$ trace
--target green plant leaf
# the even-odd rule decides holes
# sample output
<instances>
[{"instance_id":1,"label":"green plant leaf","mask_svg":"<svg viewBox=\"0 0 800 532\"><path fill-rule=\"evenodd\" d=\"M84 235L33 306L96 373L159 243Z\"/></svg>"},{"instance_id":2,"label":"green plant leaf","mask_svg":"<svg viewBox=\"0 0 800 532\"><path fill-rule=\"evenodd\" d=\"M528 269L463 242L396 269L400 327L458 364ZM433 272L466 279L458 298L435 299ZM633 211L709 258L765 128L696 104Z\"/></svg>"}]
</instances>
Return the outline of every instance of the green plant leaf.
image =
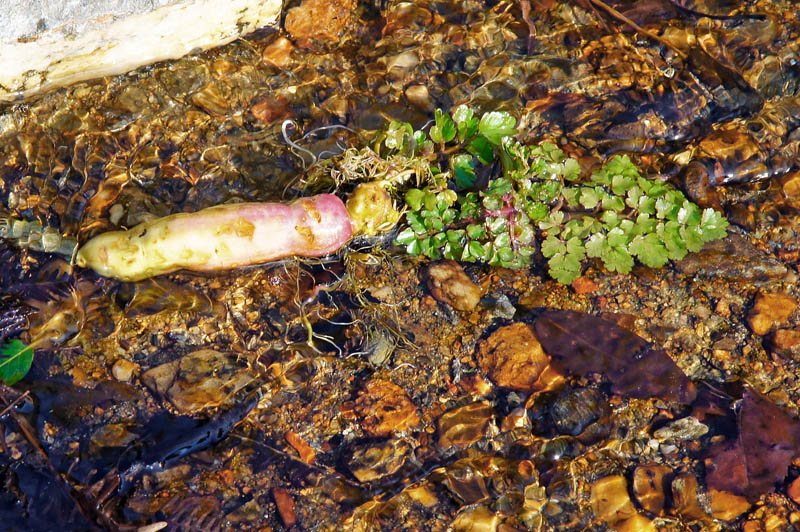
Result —
<instances>
[{"instance_id":1,"label":"green plant leaf","mask_svg":"<svg viewBox=\"0 0 800 532\"><path fill-rule=\"evenodd\" d=\"M618 226L620 222L619 214L615 211L605 211L601 216L601 221L610 229Z\"/></svg>"},{"instance_id":2,"label":"green plant leaf","mask_svg":"<svg viewBox=\"0 0 800 532\"><path fill-rule=\"evenodd\" d=\"M462 229L456 230L450 229L446 231L447 239L450 242L456 244L461 244L464 240L466 235L466 231Z\"/></svg>"},{"instance_id":3,"label":"green plant leaf","mask_svg":"<svg viewBox=\"0 0 800 532\"><path fill-rule=\"evenodd\" d=\"M491 164L495 159L495 153L490 142L485 137L479 136L471 140L467 148L468 152L477 157L482 164L487 165Z\"/></svg>"},{"instance_id":4,"label":"green plant leaf","mask_svg":"<svg viewBox=\"0 0 800 532\"><path fill-rule=\"evenodd\" d=\"M656 219L651 218L649 214L643 213L638 215L635 222L635 226L633 232L636 234L641 234L652 233L656 231L657 221Z\"/></svg>"},{"instance_id":5,"label":"green plant leaf","mask_svg":"<svg viewBox=\"0 0 800 532\"><path fill-rule=\"evenodd\" d=\"M471 256L477 258L475 259L480 259L484 258L486 254L484 249L482 245L478 242L473 240L469 242L468 247Z\"/></svg>"},{"instance_id":6,"label":"green plant leaf","mask_svg":"<svg viewBox=\"0 0 800 532\"><path fill-rule=\"evenodd\" d=\"M606 194L602 200L602 209L607 211L611 210L620 212L624 210L625 208L624 200L619 196Z\"/></svg>"},{"instance_id":7,"label":"green plant leaf","mask_svg":"<svg viewBox=\"0 0 800 532\"><path fill-rule=\"evenodd\" d=\"M679 207L666 198L657 198L655 203L656 215L659 219L673 220L677 220L677 218Z\"/></svg>"},{"instance_id":8,"label":"green plant leaf","mask_svg":"<svg viewBox=\"0 0 800 532\"><path fill-rule=\"evenodd\" d=\"M702 233L699 226L685 226L681 228L680 235L682 236L687 250L691 252L697 252L701 250L705 243Z\"/></svg>"},{"instance_id":9,"label":"green plant leaf","mask_svg":"<svg viewBox=\"0 0 800 532\"><path fill-rule=\"evenodd\" d=\"M469 238L474 240L478 240L486 237L486 233L483 225L475 224L471 224L466 227L466 232Z\"/></svg>"},{"instance_id":10,"label":"green plant leaf","mask_svg":"<svg viewBox=\"0 0 800 532\"><path fill-rule=\"evenodd\" d=\"M606 236L610 247L623 247L627 246L628 242L628 236L624 230L620 227L616 227L608 232Z\"/></svg>"},{"instance_id":11,"label":"green plant leaf","mask_svg":"<svg viewBox=\"0 0 800 532\"><path fill-rule=\"evenodd\" d=\"M707 207L702 213L700 224L703 239L708 242L726 237L727 233L728 222L720 213L715 210Z\"/></svg>"},{"instance_id":12,"label":"green plant leaf","mask_svg":"<svg viewBox=\"0 0 800 532\"><path fill-rule=\"evenodd\" d=\"M402 245L406 245L406 246L416 239L417 237L416 233L410 227L405 229L398 233L396 237L395 242Z\"/></svg>"},{"instance_id":13,"label":"green plant leaf","mask_svg":"<svg viewBox=\"0 0 800 532\"><path fill-rule=\"evenodd\" d=\"M597 191L594 187L581 187L580 192L580 196L579 201L581 205L585 208L590 210L595 208L600 201L599 195Z\"/></svg>"},{"instance_id":14,"label":"green plant leaf","mask_svg":"<svg viewBox=\"0 0 800 532\"><path fill-rule=\"evenodd\" d=\"M4 344L0 349L0 381L10 386L22 379L29 371L31 367L33 359L33 346L26 345L22 341L14 339Z\"/></svg>"},{"instance_id":15,"label":"green plant leaf","mask_svg":"<svg viewBox=\"0 0 800 532\"><path fill-rule=\"evenodd\" d=\"M506 136L513 136L516 132L516 120L513 116L506 112L493 111L485 114L481 117L478 128L478 132L486 138L490 142L496 145L500 145L502 138Z\"/></svg>"},{"instance_id":16,"label":"green plant leaf","mask_svg":"<svg viewBox=\"0 0 800 532\"><path fill-rule=\"evenodd\" d=\"M700 224L701 218L701 212L698 206L686 200L685 200L678 212L677 218L677 222L691 226L696 226Z\"/></svg>"},{"instance_id":17,"label":"green plant leaf","mask_svg":"<svg viewBox=\"0 0 800 532\"><path fill-rule=\"evenodd\" d=\"M580 258L570 253L557 253L548 260L548 273L559 282L563 284L571 284L580 274L581 269Z\"/></svg>"},{"instance_id":18,"label":"green plant leaf","mask_svg":"<svg viewBox=\"0 0 800 532\"><path fill-rule=\"evenodd\" d=\"M425 194L421 189L412 188L406 192L405 197L406 204L408 205L411 210L416 211L421 210L422 204Z\"/></svg>"},{"instance_id":19,"label":"green plant leaf","mask_svg":"<svg viewBox=\"0 0 800 532\"><path fill-rule=\"evenodd\" d=\"M562 194L567 203L571 207L577 207L580 205L580 201L581 191L583 187L564 187L562 190Z\"/></svg>"},{"instance_id":20,"label":"green plant leaf","mask_svg":"<svg viewBox=\"0 0 800 532\"><path fill-rule=\"evenodd\" d=\"M560 228L564 219L564 212L560 211L554 211L550 213L547 221L543 221L539 223L539 227L544 231L556 228Z\"/></svg>"},{"instance_id":21,"label":"green plant leaf","mask_svg":"<svg viewBox=\"0 0 800 532\"><path fill-rule=\"evenodd\" d=\"M558 238L554 236L549 236L541 243L541 251L544 257L548 258L553 256L559 253L566 253L566 245Z\"/></svg>"},{"instance_id":22,"label":"green plant leaf","mask_svg":"<svg viewBox=\"0 0 800 532\"><path fill-rule=\"evenodd\" d=\"M624 247L620 246L615 247L609 246L604 251L601 257L606 268L610 271L616 271L625 274L630 272L634 264L634 260L629 253Z\"/></svg>"},{"instance_id":23,"label":"green plant leaf","mask_svg":"<svg viewBox=\"0 0 800 532\"><path fill-rule=\"evenodd\" d=\"M622 196L633 186L635 182L634 178L630 176L617 174L612 176L611 185L612 192L618 196Z\"/></svg>"},{"instance_id":24,"label":"green plant leaf","mask_svg":"<svg viewBox=\"0 0 800 532\"><path fill-rule=\"evenodd\" d=\"M585 256L585 248L582 240L577 237L573 237L566 241L566 248L568 255L575 256L578 260L582 260Z\"/></svg>"},{"instance_id":25,"label":"green plant leaf","mask_svg":"<svg viewBox=\"0 0 800 532\"><path fill-rule=\"evenodd\" d=\"M476 174L474 170L474 166L473 157L467 154L458 154L452 158L451 164L454 170L454 177L456 186L462 189L474 187L476 180Z\"/></svg>"},{"instance_id":26,"label":"green plant leaf","mask_svg":"<svg viewBox=\"0 0 800 532\"><path fill-rule=\"evenodd\" d=\"M497 249L509 247L511 242L510 235L508 232L504 232L497 235L493 242L493 246Z\"/></svg>"},{"instance_id":27,"label":"green plant leaf","mask_svg":"<svg viewBox=\"0 0 800 532\"><path fill-rule=\"evenodd\" d=\"M563 161L563 177L568 181L574 181L579 178L581 173L581 169L580 165L576 159L570 158Z\"/></svg>"},{"instance_id":28,"label":"green plant leaf","mask_svg":"<svg viewBox=\"0 0 800 532\"><path fill-rule=\"evenodd\" d=\"M664 266L668 260L668 251L664 245L655 233L651 233L644 235L638 235L634 237L629 246L630 253L635 256L645 265L656 268Z\"/></svg>"},{"instance_id":29,"label":"green plant leaf","mask_svg":"<svg viewBox=\"0 0 800 532\"><path fill-rule=\"evenodd\" d=\"M539 221L543 220L547 218L550 212L548 206L542 203L538 202L533 202L527 206L526 213L531 220L535 221Z\"/></svg>"},{"instance_id":30,"label":"green plant leaf","mask_svg":"<svg viewBox=\"0 0 800 532\"><path fill-rule=\"evenodd\" d=\"M437 144L441 144L449 142L456 136L456 127L451 118L440 109L435 110L435 125L431 127L430 134L431 139Z\"/></svg>"},{"instance_id":31,"label":"green plant leaf","mask_svg":"<svg viewBox=\"0 0 800 532\"><path fill-rule=\"evenodd\" d=\"M586 242L585 247L587 255L591 258L598 258L602 257L608 247L607 239L605 233L599 232L591 235Z\"/></svg>"},{"instance_id":32,"label":"green plant leaf","mask_svg":"<svg viewBox=\"0 0 800 532\"><path fill-rule=\"evenodd\" d=\"M680 225L675 221L669 221L665 223L660 223L657 227L657 234L664 243L668 253L669 258L673 260L679 260L685 257L688 252L683 238L680 233Z\"/></svg>"},{"instance_id":33,"label":"green plant leaf","mask_svg":"<svg viewBox=\"0 0 800 532\"><path fill-rule=\"evenodd\" d=\"M391 121L385 134L384 144L387 148L400 151L406 151L409 147L409 141L413 139L414 131L412 127L409 123L405 122Z\"/></svg>"},{"instance_id":34,"label":"green plant leaf","mask_svg":"<svg viewBox=\"0 0 800 532\"><path fill-rule=\"evenodd\" d=\"M476 132L478 128L478 119L474 117L473 110L464 104L461 104L453 111L452 116L453 120L456 124L458 133L459 142L463 142L468 138L472 137Z\"/></svg>"}]
</instances>

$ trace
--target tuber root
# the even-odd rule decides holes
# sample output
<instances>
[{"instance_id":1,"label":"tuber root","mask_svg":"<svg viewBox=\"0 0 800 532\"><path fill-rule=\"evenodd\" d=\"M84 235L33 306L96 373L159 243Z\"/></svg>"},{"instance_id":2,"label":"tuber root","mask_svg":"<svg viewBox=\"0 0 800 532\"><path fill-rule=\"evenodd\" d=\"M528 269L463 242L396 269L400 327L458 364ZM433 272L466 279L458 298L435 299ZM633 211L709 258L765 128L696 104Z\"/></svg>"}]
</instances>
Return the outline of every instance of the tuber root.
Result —
<instances>
[{"instance_id":1,"label":"tuber root","mask_svg":"<svg viewBox=\"0 0 800 532\"><path fill-rule=\"evenodd\" d=\"M277 260L291 256L320 257L333 253L345 245L353 235L351 219L344 204L336 195L320 194L309 198L301 198L290 204L270 203L246 203L215 206L193 213L175 214L138 225L128 230L107 232L94 237L79 249L76 256L76 265L90 268L101 275L127 281L135 281L183 269L198 271L216 271Z\"/></svg>"}]
</instances>

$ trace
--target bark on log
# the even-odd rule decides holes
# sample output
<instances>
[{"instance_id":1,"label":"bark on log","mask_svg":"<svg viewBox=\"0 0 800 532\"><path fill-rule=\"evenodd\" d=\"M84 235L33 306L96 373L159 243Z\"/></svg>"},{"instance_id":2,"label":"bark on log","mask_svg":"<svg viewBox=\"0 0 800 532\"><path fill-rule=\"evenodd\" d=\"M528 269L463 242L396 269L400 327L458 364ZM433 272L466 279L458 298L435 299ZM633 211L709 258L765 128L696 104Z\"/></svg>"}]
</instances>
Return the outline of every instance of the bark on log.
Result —
<instances>
[{"instance_id":1,"label":"bark on log","mask_svg":"<svg viewBox=\"0 0 800 532\"><path fill-rule=\"evenodd\" d=\"M0 89L0 101L20 101L47 90L94 78L124 73L145 65L225 44L257 29L278 22L282 0L96 0L91 16L85 11L86 2L77 6L68 0L7 0L0 15ZM66 10L61 14L54 8L60 5ZM49 30L49 24L61 24ZM75 11L67 10L72 5Z\"/></svg>"}]
</instances>

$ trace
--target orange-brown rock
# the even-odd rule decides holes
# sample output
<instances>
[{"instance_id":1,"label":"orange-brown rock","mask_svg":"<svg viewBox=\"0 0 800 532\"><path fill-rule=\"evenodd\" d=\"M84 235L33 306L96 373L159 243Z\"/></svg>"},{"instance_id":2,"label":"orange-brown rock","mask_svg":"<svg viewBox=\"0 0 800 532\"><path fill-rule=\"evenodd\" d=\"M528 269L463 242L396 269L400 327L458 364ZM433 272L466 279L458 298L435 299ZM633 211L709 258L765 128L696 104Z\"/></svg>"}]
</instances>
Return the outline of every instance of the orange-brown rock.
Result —
<instances>
[{"instance_id":1,"label":"orange-brown rock","mask_svg":"<svg viewBox=\"0 0 800 532\"><path fill-rule=\"evenodd\" d=\"M316 456L316 451L304 440L296 433L291 431L287 431L284 436L286 440L298 453L302 461L308 464L313 464Z\"/></svg>"},{"instance_id":2,"label":"orange-brown rock","mask_svg":"<svg viewBox=\"0 0 800 532\"><path fill-rule=\"evenodd\" d=\"M284 27L291 37L297 41L298 45L305 48L313 45L315 41L337 42L343 35L351 23L352 13L356 3L354 0L303 0L300 6L290 9L286 15Z\"/></svg>"},{"instance_id":3,"label":"orange-brown rock","mask_svg":"<svg viewBox=\"0 0 800 532\"><path fill-rule=\"evenodd\" d=\"M800 208L800 171L797 171L785 176L781 181L782 190L783 194L790 205Z\"/></svg>"},{"instance_id":4,"label":"orange-brown rock","mask_svg":"<svg viewBox=\"0 0 800 532\"><path fill-rule=\"evenodd\" d=\"M359 394L354 406L356 412L361 419L361 427L368 433L374 436L387 436L395 432L402 432L419 425L420 419L417 407L411 400L404 390L389 380L376 378L368 381Z\"/></svg>"},{"instance_id":5,"label":"orange-brown rock","mask_svg":"<svg viewBox=\"0 0 800 532\"><path fill-rule=\"evenodd\" d=\"M771 335L770 342L770 348L779 354L796 359L800 358L800 327L793 329L781 329L777 330Z\"/></svg>"},{"instance_id":6,"label":"orange-brown rock","mask_svg":"<svg viewBox=\"0 0 800 532\"><path fill-rule=\"evenodd\" d=\"M627 483L623 475L614 475L601 478L592 484L591 489L590 503L596 517L612 526L621 521L631 518L637 514L627 490Z\"/></svg>"},{"instance_id":7,"label":"orange-brown rock","mask_svg":"<svg viewBox=\"0 0 800 532\"><path fill-rule=\"evenodd\" d=\"M444 448L455 446L464 447L482 439L485 435L488 426L494 415L492 406L488 402L480 401L453 409L442 414L438 421L438 441L439 447Z\"/></svg>"},{"instance_id":8,"label":"orange-brown rock","mask_svg":"<svg viewBox=\"0 0 800 532\"><path fill-rule=\"evenodd\" d=\"M280 518L286 528L292 528L297 522L297 518L294 509L295 503L290 493L285 489L278 487L273 487L271 493L276 504Z\"/></svg>"},{"instance_id":9,"label":"orange-brown rock","mask_svg":"<svg viewBox=\"0 0 800 532\"><path fill-rule=\"evenodd\" d=\"M800 476L791 482L787 490L787 494L795 503L800 504Z\"/></svg>"},{"instance_id":10,"label":"orange-brown rock","mask_svg":"<svg viewBox=\"0 0 800 532\"><path fill-rule=\"evenodd\" d=\"M710 497L711 514L714 518L726 521L731 521L736 519L745 512L749 510L752 506L745 497L733 494L728 492L709 489L708 493Z\"/></svg>"},{"instance_id":11,"label":"orange-brown rock","mask_svg":"<svg viewBox=\"0 0 800 532\"><path fill-rule=\"evenodd\" d=\"M265 99L258 102L253 105L250 110L254 117L266 124L287 118L290 114L290 110L285 98L277 94L276 96Z\"/></svg>"},{"instance_id":12,"label":"orange-brown rock","mask_svg":"<svg viewBox=\"0 0 800 532\"><path fill-rule=\"evenodd\" d=\"M283 36L281 36L274 41L265 48L262 53L262 60L265 62L280 68L284 68L288 66L292 63L291 53L295 50L295 47L289 39Z\"/></svg>"},{"instance_id":13,"label":"orange-brown rock","mask_svg":"<svg viewBox=\"0 0 800 532\"><path fill-rule=\"evenodd\" d=\"M479 367L496 385L522 391L538 391L555 386L559 381L558 376L549 365L550 360L529 326L523 323L516 323L498 329L479 344L476 356Z\"/></svg>"},{"instance_id":14,"label":"orange-brown rock","mask_svg":"<svg viewBox=\"0 0 800 532\"><path fill-rule=\"evenodd\" d=\"M619 522L613 525L613 529L617 532L656 532L657 529L654 523L647 517L641 514L637 514L632 517Z\"/></svg>"},{"instance_id":15,"label":"orange-brown rock","mask_svg":"<svg viewBox=\"0 0 800 532\"><path fill-rule=\"evenodd\" d=\"M468 311L475 309L481 297L481 288L469 278L459 263L452 260L444 260L431 263L424 272L425 281L434 298L438 301L448 304L457 310Z\"/></svg>"},{"instance_id":16,"label":"orange-brown rock","mask_svg":"<svg viewBox=\"0 0 800 532\"><path fill-rule=\"evenodd\" d=\"M766 334L776 326L779 325L790 317L797 307L797 301L790 296L784 293L761 293L756 297L754 305L748 316L748 323L751 329L754 333L762 336Z\"/></svg>"},{"instance_id":17,"label":"orange-brown rock","mask_svg":"<svg viewBox=\"0 0 800 532\"><path fill-rule=\"evenodd\" d=\"M639 503L644 509L653 513L658 514L663 510L665 501L664 482L664 477L672 472L670 468L663 465L652 464L637 467L633 473L633 493Z\"/></svg>"},{"instance_id":18,"label":"orange-brown rock","mask_svg":"<svg viewBox=\"0 0 800 532\"><path fill-rule=\"evenodd\" d=\"M710 517L700 505L698 498L698 482L695 476L691 474L682 474L675 477L672 482L672 489L673 501L676 513L687 519L703 521L709 521Z\"/></svg>"},{"instance_id":19,"label":"orange-brown rock","mask_svg":"<svg viewBox=\"0 0 800 532\"><path fill-rule=\"evenodd\" d=\"M591 293L597 290L600 286L594 281L584 276L580 276L572 282L572 287L577 294L584 294Z\"/></svg>"}]
</instances>

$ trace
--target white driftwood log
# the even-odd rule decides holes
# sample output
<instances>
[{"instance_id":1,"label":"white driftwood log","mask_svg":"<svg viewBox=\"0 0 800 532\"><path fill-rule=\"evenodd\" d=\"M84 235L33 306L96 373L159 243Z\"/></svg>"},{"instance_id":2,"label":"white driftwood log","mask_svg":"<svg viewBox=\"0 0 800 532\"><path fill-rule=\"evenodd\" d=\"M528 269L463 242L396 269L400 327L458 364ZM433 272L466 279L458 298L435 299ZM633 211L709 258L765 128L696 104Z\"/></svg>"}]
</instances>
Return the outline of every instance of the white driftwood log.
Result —
<instances>
[{"instance_id":1,"label":"white driftwood log","mask_svg":"<svg viewBox=\"0 0 800 532\"><path fill-rule=\"evenodd\" d=\"M7 26L0 34L0 101L19 101L47 90L94 78L124 73L161 60L178 58L189 53L228 43L240 36L277 22L281 7L281 0L150 0L139 4L139 12L120 12L120 4L131 3L118 0L104 0L88 20L79 18L65 23L52 13L51 19L62 24L56 28L20 35L10 34ZM20 22L21 31L30 30L21 23L21 15L29 15L42 0L10 0L11 6L0 18L0 25ZM64 4L65 0L45 0L51 12L53 4ZM47 17L40 17L38 27L47 25ZM110 6L110 11L102 12L104 2Z\"/></svg>"}]
</instances>

